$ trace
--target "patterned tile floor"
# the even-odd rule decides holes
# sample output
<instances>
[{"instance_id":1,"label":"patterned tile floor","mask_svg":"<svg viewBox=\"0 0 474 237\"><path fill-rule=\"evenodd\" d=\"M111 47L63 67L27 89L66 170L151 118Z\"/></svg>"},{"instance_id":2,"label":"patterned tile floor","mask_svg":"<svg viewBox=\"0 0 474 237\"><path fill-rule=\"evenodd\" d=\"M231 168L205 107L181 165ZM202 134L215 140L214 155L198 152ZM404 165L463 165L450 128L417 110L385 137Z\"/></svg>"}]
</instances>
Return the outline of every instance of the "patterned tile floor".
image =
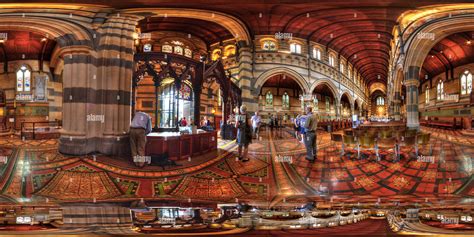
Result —
<instances>
[{"instance_id":1,"label":"patterned tile floor","mask_svg":"<svg viewBox=\"0 0 474 237\"><path fill-rule=\"evenodd\" d=\"M474 195L472 171L474 148L469 141L463 145L465 135L445 132L427 128L422 129L432 133L431 147L433 163L414 157L414 151L411 147L402 149L402 159L398 162L393 162L390 153L379 162L369 159L355 159L355 149L346 148L346 156L340 156L340 143L331 143L329 134L325 132L318 132L318 160L314 163L307 162L304 158L305 149L303 145L293 137L291 131L284 129L277 131L263 130L259 139L255 139L250 146L250 161L245 163L236 160L236 145L234 141L219 141L219 148L217 152L181 162L183 166L163 171L158 167L135 168L131 162L121 158L100 156L70 157L57 153L57 140L23 141L15 137L1 137L0 142L0 156L8 158L6 164L0 163L0 203L47 202L89 202L128 201L142 198L146 200L161 200L217 202L231 202L243 200L248 202L272 205L303 203L308 201L343 202L434 202L450 200L456 201ZM420 147L420 153L428 154L429 147Z\"/></svg>"}]
</instances>

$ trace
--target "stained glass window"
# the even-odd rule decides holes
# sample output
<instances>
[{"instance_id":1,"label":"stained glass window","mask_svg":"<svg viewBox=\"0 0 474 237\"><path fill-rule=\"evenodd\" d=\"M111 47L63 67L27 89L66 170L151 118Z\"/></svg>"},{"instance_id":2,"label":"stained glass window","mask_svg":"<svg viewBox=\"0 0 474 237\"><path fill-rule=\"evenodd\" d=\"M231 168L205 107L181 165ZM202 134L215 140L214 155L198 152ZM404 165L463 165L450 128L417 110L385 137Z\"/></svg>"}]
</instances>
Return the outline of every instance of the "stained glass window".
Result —
<instances>
[{"instance_id":1,"label":"stained glass window","mask_svg":"<svg viewBox=\"0 0 474 237\"><path fill-rule=\"evenodd\" d=\"M469 72L471 71L465 70L461 77L461 93L462 95L469 94L472 92L472 73Z\"/></svg>"},{"instance_id":2,"label":"stained glass window","mask_svg":"<svg viewBox=\"0 0 474 237\"><path fill-rule=\"evenodd\" d=\"M183 55L183 48L180 46L174 46L174 53L176 54Z\"/></svg>"},{"instance_id":3,"label":"stained glass window","mask_svg":"<svg viewBox=\"0 0 474 237\"><path fill-rule=\"evenodd\" d=\"M282 97L282 107L285 108L289 108L290 106L289 100L289 96L287 92L284 92L283 96Z\"/></svg>"},{"instance_id":4,"label":"stained glass window","mask_svg":"<svg viewBox=\"0 0 474 237\"><path fill-rule=\"evenodd\" d=\"M215 49L212 54L212 60L214 61L218 60L221 56L221 50L219 49Z\"/></svg>"},{"instance_id":5,"label":"stained glass window","mask_svg":"<svg viewBox=\"0 0 474 237\"><path fill-rule=\"evenodd\" d=\"M329 65L333 67L335 66L335 59L333 55L329 55Z\"/></svg>"},{"instance_id":6,"label":"stained glass window","mask_svg":"<svg viewBox=\"0 0 474 237\"><path fill-rule=\"evenodd\" d=\"M313 58L318 59L316 60L321 60L321 50L318 48L314 47L313 50Z\"/></svg>"},{"instance_id":7,"label":"stained glass window","mask_svg":"<svg viewBox=\"0 0 474 237\"><path fill-rule=\"evenodd\" d=\"M290 52L292 53L301 54L301 45L296 43L291 43L290 46Z\"/></svg>"},{"instance_id":8,"label":"stained glass window","mask_svg":"<svg viewBox=\"0 0 474 237\"><path fill-rule=\"evenodd\" d=\"M384 98L382 97L377 97L376 100L376 105L384 105Z\"/></svg>"},{"instance_id":9,"label":"stained glass window","mask_svg":"<svg viewBox=\"0 0 474 237\"><path fill-rule=\"evenodd\" d=\"M270 40L266 40L268 41L264 41L262 45L262 49L264 50L273 51L277 49L276 46L275 42Z\"/></svg>"},{"instance_id":10,"label":"stained glass window","mask_svg":"<svg viewBox=\"0 0 474 237\"><path fill-rule=\"evenodd\" d=\"M187 100L192 100L191 96L192 94L192 92L190 86L185 83L184 82L181 86L179 96L180 99Z\"/></svg>"},{"instance_id":11,"label":"stained glass window","mask_svg":"<svg viewBox=\"0 0 474 237\"><path fill-rule=\"evenodd\" d=\"M430 92L429 94L430 90L429 86L426 86L425 97L425 103L428 104L429 104L430 96Z\"/></svg>"},{"instance_id":12,"label":"stained glass window","mask_svg":"<svg viewBox=\"0 0 474 237\"><path fill-rule=\"evenodd\" d=\"M24 65L20 67L20 68L17 72L17 91L20 92L24 91L25 92L30 92L31 90L31 73L29 69Z\"/></svg>"},{"instance_id":13,"label":"stained glass window","mask_svg":"<svg viewBox=\"0 0 474 237\"><path fill-rule=\"evenodd\" d=\"M235 55L236 51L236 47L232 45L228 46L225 49L224 56L227 57Z\"/></svg>"},{"instance_id":14,"label":"stained glass window","mask_svg":"<svg viewBox=\"0 0 474 237\"><path fill-rule=\"evenodd\" d=\"M273 95L269 90L266 94L266 105L268 106L272 106L273 104Z\"/></svg>"},{"instance_id":15,"label":"stained glass window","mask_svg":"<svg viewBox=\"0 0 474 237\"><path fill-rule=\"evenodd\" d=\"M167 53L172 53L173 51L173 47L170 45L163 45L162 48L162 52Z\"/></svg>"},{"instance_id":16,"label":"stained glass window","mask_svg":"<svg viewBox=\"0 0 474 237\"><path fill-rule=\"evenodd\" d=\"M150 44L145 44L143 47L143 51L146 52L151 52L152 50L152 45Z\"/></svg>"},{"instance_id":17,"label":"stained glass window","mask_svg":"<svg viewBox=\"0 0 474 237\"><path fill-rule=\"evenodd\" d=\"M444 98L444 88L443 81L440 80L438 83L437 88L437 99L439 100L443 100Z\"/></svg>"},{"instance_id":18,"label":"stained glass window","mask_svg":"<svg viewBox=\"0 0 474 237\"><path fill-rule=\"evenodd\" d=\"M191 59L192 55L192 50L188 48L185 48L184 50L184 54L186 57L190 57Z\"/></svg>"}]
</instances>

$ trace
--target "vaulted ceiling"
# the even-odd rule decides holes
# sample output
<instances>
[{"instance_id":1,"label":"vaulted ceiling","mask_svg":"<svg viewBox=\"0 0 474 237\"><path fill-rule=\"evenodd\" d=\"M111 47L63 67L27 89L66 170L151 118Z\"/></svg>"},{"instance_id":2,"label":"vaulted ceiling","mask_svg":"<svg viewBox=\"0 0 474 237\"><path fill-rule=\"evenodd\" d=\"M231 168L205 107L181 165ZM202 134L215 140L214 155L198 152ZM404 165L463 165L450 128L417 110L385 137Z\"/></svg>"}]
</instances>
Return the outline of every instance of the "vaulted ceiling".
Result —
<instances>
[{"instance_id":1,"label":"vaulted ceiling","mask_svg":"<svg viewBox=\"0 0 474 237\"><path fill-rule=\"evenodd\" d=\"M426 74L430 79L444 72L452 70L454 68L471 63L474 63L474 32L464 32L451 35L441 40L432 48L424 62L420 74L420 79L424 80Z\"/></svg>"},{"instance_id":2,"label":"vaulted ceiling","mask_svg":"<svg viewBox=\"0 0 474 237\"><path fill-rule=\"evenodd\" d=\"M1 31L7 34L7 39L0 43L0 61L3 62L6 60L8 61L21 60L40 60L49 61L52 53L56 44L55 40L48 39L42 35L30 32L20 31Z\"/></svg>"},{"instance_id":3,"label":"vaulted ceiling","mask_svg":"<svg viewBox=\"0 0 474 237\"><path fill-rule=\"evenodd\" d=\"M69 3L78 3L101 4L120 9L130 8L165 7L203 9L221 12L237 17L245 24L252 36L264 34L273 35L278 32L287 33L293 33L293 37L300 37L311 41L315 41L335 50L349 61L358 70L369 85L374 82L381 82L386 83L388 70L389 52L389 44L392 37L392 31L399 16L405 11L424 6L440 4L439 0L294 0L247 0L243 1L219 0L162 0L158 1L144 0L76 0ZM172 27L208 38L212 41L227 38L227 33L219 34L222 30L209 23L209 28L199 29L192 29L196 24L203 27L205 23L196 20L182 21L170 18L171 19L151 19L152 23L143 25L147 30L160 29L161 25L166 28ZM65 2L62 0L26 0L22 2ZM443 0L442 4L468 2L465 0Z\"/></svg>"},{"instance_id":4,"label":"vaulted ceiling","mask_svg":"<svg viewBox=\"0 0 474 237\"><path fill-rule=\"evenodd\" d=\"M208 44L224 41L224 40L233 38L232 34L224 27L218 24L211 21L200 20L196 19L185 18L169 17L147 17L139 22L138 26L142 33L157 31L171 31L185 33L189 35L189 37L197 37L204 42Z\"/></svg>"}]
</instances>

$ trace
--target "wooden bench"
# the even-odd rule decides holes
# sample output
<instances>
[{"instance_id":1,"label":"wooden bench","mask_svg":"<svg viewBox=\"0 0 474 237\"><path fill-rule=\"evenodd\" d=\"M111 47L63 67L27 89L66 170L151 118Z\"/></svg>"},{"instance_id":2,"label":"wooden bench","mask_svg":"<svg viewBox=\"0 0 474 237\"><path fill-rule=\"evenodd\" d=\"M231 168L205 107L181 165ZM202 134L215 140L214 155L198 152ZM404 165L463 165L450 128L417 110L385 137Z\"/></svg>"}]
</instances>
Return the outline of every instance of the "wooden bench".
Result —
<instances>
[{"instance_id":1,"label":"wooden bench","mask_svg":"<svg viewBox=\"0 0 474 237\"><path fill-rule=\"evenodd\" d=\"M424 120L420 121L420 125L445 129L449 129L453 130L457 129L461 129L463 128L462 123L462 118L450 117L429 117L428 120Z\"/></svg>"}]
</instances>

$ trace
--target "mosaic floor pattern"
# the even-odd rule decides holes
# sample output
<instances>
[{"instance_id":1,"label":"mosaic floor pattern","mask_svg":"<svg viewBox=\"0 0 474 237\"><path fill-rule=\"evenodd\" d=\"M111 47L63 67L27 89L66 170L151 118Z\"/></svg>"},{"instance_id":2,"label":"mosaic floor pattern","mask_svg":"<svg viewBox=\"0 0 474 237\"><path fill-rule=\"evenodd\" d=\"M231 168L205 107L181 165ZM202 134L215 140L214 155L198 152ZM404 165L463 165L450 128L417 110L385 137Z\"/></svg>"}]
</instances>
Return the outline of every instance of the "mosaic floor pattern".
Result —
<instances>
[{"instance_id":1,"label":"mosaic floor pattern","mask_svg":"<svg viewBox=\"0 0 474 237\"><path fill-rule=\"evenodd\" d=\"M318 160L311 164L304 159L305 149L302 143L295 139L290 130L283 129L279 131L262 130L259 140L255 139L250 146L250 161L245 163L237 160L235 141L219 141L219 150L215 153L184 162L182 167L164 170L159 167L136 168L131 162L123 158L98 156L70 157L57 153L57 140L23 141L15 137L7 137L0 140L0 156L7 157L4 163L0 162L0 202L59 202L82 201L86 202L125 201L141 199L152 200L193 200L233 202L237 200L267 203L271 205L283 202L292 202L308 200L363 202L387 200L408 201L415 199L429 201L454 199L473 196L473 160L474 148L469 145L459 145L464 136L454 133L448 135L459 138L455 141L451 138L443 137L441 131L429 130L433 134L431 142L432 152L430 162L416 158L413 148L402 148L402 159L398 162L393 162L390 155L378 162L370 159L358 159L353 155L340 156L340 143L331 143L329 134L325 132L318 132ZM420 153L427 154L429 147L420 147ZM346 153L356 154L355 149L346 148Z\"/></svg>"}]
</instances>

